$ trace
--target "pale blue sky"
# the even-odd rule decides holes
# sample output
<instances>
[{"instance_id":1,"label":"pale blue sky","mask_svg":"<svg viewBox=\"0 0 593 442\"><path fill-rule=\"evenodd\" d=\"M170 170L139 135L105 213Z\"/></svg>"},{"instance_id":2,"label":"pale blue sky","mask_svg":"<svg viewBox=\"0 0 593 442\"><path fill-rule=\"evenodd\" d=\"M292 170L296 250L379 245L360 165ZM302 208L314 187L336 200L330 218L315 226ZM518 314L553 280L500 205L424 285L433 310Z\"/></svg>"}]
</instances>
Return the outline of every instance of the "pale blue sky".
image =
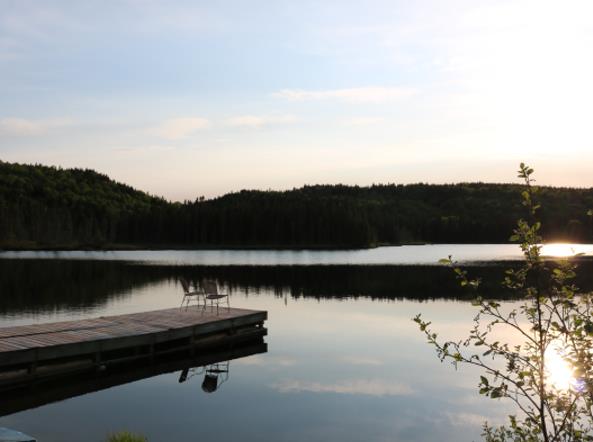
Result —
<instances>
[{"instance_id":1,"label":"pale blue sky","mask_svg":"<svg viewBox=\"0 0 593 442\"><path fill-rule=\"evenodd\" d=\"M513 181L519 160L535 165L541 184L593 186L593 135L591 111L593 100L593 2L586 0L547 1L403 0L351 2L343 1L56 1L0 0L0 160L92 168L139 188L174 199L214 196L241 188L282 189L315 183L370 184L374 182L402 182Z\"/></svg>"}]
</instances>

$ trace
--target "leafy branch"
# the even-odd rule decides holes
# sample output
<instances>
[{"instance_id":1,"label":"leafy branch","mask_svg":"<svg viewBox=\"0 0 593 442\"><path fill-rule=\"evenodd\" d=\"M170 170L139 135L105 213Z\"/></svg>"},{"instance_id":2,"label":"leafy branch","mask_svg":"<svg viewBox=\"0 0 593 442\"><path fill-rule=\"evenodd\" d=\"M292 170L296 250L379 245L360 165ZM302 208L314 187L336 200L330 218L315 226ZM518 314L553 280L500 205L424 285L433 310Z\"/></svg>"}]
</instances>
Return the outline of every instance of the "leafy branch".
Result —
<instances>
[{"instance_id":1,"label":"leafy branch","mask_svg":"<svg viewBox=\"0 0 593 442\"><path fill-rule=\"evenodd\" d=\"M576 266L568 259L553 264L544 260L541 254L543 240L540 234L541 224L537 218L540 205L537 201L538 189L534 184L533 169L522 163L517 176L525 183L520 199L527 212L527 220L519 219L510 240L518 243L524 255L521 268L507 270L501 285L515 292L521 301L510 305L506 305L477 296L474 304L478 310L466 338L455 341L441 341L429 322L419 314L414 319L441 361L449 361L456 367L461 364L477 367L482 371L478 385L479 393L489 398L510 400L518 408L518 415L509 416L509 426L492 427L485 422L482 435L489 442L521 441L568 442L593 441L593 346L592 297L590 293L581 293L572 282L576 275ZM449 257L440 263L451 267L461 285L479 292L480 279L473 279ZM495 339L496 331L501 328L515 333L520 339L520 343L515 345ZM554 366L559 364L573 374L568 384L560 385L555 379Z\"/></svg>"}]
</instances>

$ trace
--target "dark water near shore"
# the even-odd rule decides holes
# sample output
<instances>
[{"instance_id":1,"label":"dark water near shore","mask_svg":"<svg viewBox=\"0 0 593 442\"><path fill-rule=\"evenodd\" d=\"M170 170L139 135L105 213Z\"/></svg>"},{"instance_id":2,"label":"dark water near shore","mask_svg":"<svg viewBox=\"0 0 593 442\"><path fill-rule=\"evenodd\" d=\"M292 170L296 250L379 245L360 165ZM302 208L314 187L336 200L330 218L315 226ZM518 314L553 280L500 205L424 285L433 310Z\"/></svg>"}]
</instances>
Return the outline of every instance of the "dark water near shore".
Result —
<instances>
[{"instance_id":1,"label":"dark water near shore","mask_svg":"<svg viewBox=\"0 0 593 442\"><path fill-rule=\"evenodd\" d=\"M229 379L214 394L203 393L199 375L179 384L179 372L166 373L0 417L0 425L29 433L44 442L103 441L110 432L125 429L144 433L150 441L194 440L355 441L469 441L479 439L482 422L502 423L509 410L505 403L481 398L477 393L477 374L468 370L455 371L451 366L439 363L410 318L421 311L446 337L460 336L469 328L474 309L469 302L475 295L459 288L448 269L435 266L395 265L356 265L337 262L332 265L273 265L229 265L227 260L197 264L192 261L154 259L149 251L145 260L101 259L71 256L49 259L43 253L23 259L5 256L0 261L0 326L99 316L174 307L181 301L180 275L194 280L215 279L231 296L231 306L268 310L268 352L230 361ZM485 278L484 295L512 303L512 295L496 289L504 267L483 264L469 269ZM583 261L580 286L591 285L591 263Z\"/></svg>"}]
</instances>

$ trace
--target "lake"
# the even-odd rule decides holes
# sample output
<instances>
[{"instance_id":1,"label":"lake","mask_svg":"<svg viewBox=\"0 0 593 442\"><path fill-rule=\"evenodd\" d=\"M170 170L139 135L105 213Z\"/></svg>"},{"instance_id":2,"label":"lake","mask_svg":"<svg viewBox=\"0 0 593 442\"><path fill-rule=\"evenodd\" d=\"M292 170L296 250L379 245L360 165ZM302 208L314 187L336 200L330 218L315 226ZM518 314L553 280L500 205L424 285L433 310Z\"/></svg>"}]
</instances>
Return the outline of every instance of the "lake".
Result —
<instances>
[{"instance_id":1,"label":"lake","mask_svg":"<svg viewBox=\"0 0 593 442\"><path fill-rule=\"evenodd\" d=\"M452 255L458 262L480 262L520 260L522 256L520 248L513 244L432 244L428 245L391 246L368 249L340 250L152 250L130 251L10 251L0 252L0 258L13 259L38 259L42 258L59 259L105 260L144 262L168 265L325 265L437 265L439 260ZM593 244L550 243L543 246L542 252L544 256L560 257L578 254L593 255Z\"/></svg>"},{"instance_id":2,"label":"lake","mask_svg":"<svg viewBox=\"0 0 593 442\"><path fill-rule=\"evenodd\" d=\"M146 435L151 442L179 440L308 441L468 441L480 439L482 422L502 423L511 409L507 403L483 398L477 394L478 373L440 363L410 318L421 312L445 337L456 338L469 329L475 311L469 302L475 295L459 288L450 270L433 264L450 254L467 265L471 273L484 278L484 295L513 304L512 295L496 288L505 268L521 257L516 245L440 245L395 247L346 251L213 251L31 252L0 252L0 326L27 324L151 310L179 306L182 294L178 279L181 275L191 280L214 279L231 297L231 306L267 310L267 352L229 361L228 379L213 393L203 392L200 374L179 383L181 369L12 413L9 404L0 404L6 411L0 419L0 426L16 429L37 437L41 442L104 441L108 433L126 429ZM592 245L555 245L554 254L565 255L573 251L591 254ZM591 262L585 259L580 265L590 272ZM586 288L589 277L578 282ZM40 393L31 388L31 398ZM502 266L497 262L510 260Z\"/></svg>"}]
</instances>

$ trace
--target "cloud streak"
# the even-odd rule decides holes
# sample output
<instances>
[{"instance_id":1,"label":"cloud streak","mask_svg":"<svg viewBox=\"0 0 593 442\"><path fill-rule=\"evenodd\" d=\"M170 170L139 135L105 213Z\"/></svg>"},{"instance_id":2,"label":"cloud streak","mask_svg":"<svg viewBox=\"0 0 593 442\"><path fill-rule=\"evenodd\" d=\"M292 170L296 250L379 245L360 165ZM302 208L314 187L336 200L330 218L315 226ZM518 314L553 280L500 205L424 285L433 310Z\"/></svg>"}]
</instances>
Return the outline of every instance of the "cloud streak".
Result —
<instances>
[{"instance_id":1,"label":"cloud streak","mask_svg":"<svg viewBox=\"0 0 593 442\"><path fill-rule=\"evenodd\" d=\"M133 154L135 155L140 154L144 154L166 152L170 152L176 149L174 146L166 145L146 145L144 146L122 146L113 148L112 150L114 153L129 154Z\"/></svg>"},{"instance_id":2,"label":"cloud streak","mask_svg":"<svg viewBox=\"0 0 593 442\"><path fill-rule=\"evenodd\" d=\"M364 87L324 90L315 90L285 89L273 94L274 97L284 99L290 101L307 101L330 100L336 100L350 102L366 102L375 103L388 102L402 99L417 94L416 90L412 88L402 87L381 87L369 86Z\"/></svg>"},{"instance_id":3,"label":"cloud streak","mask_svg":"<svg viewBox=\"0 0 593 442\"><path fill-rule=\"evenodd\" d=\"M341 358L343 362L353 365L378 366L383 365L383 363L381 360L374 358L354 356L346 356Z\"/></svg>"},{"instance_id":4,"label":"cloud streak","mask_svg":"<svg viewBox=\"0 0 593 442\"><path fill-rule=\"evenodd\" d=\"M162 138L170 140L177 140L189 137L199 131L210 127L210 121L207 119L199 117L185 117L179 118L169 119L163 122L155 131L156 134Z\"/></svg>"},{"instance_id":5,"label":"cloud streak","mask_svg":"<svg viewBox=\"0 0 593 442\"><path fill-rule=\"evenodd\" d=\"M43 134L53 129L69 126L73 123L71 119L65 118L37 119L28 119L12 117L0 119L0 134L15 136L33 136Z\"/></svg>"},{"instance_id":6,"label":"cloud streak","mask_svg":"<svg viewBox=\"0 0 593 442\"><path fill-rule=\"evenodd\" d=\"M227 123L231 126L240 127L244 127L259 128L264 126L282 124L292 123L296 121L296 117L291 115L275 116L266 116L246 115L241 116L233 117L227 120Z\"/></svg>"},{"instance_id":7,"label":"cloud streak","mask_svg":"<svg viewBox=\"0 0 593 442\"><path fill-rule=\"evenodd\" d=\"M385 122L385 118L381 117L356 117L345 120L344 123L345 125L354 126L369 126Z\"/></svg>"},{"instance_id":8,"label":"cloud streak","mask_svg":"<svg viewBox=\"0 0 593 442\"><path fill-rule=\"evenodd\" d=\"M302 392L365 395L381 397L384 396L394 396L409 395L414 392L409 386L401 384L376 380L354 379L356 380L347 380L330 384L309 381L293 380L286 380L275 385L275 388L282 393L297 393Z\"/></svg>"}]
</instances>

